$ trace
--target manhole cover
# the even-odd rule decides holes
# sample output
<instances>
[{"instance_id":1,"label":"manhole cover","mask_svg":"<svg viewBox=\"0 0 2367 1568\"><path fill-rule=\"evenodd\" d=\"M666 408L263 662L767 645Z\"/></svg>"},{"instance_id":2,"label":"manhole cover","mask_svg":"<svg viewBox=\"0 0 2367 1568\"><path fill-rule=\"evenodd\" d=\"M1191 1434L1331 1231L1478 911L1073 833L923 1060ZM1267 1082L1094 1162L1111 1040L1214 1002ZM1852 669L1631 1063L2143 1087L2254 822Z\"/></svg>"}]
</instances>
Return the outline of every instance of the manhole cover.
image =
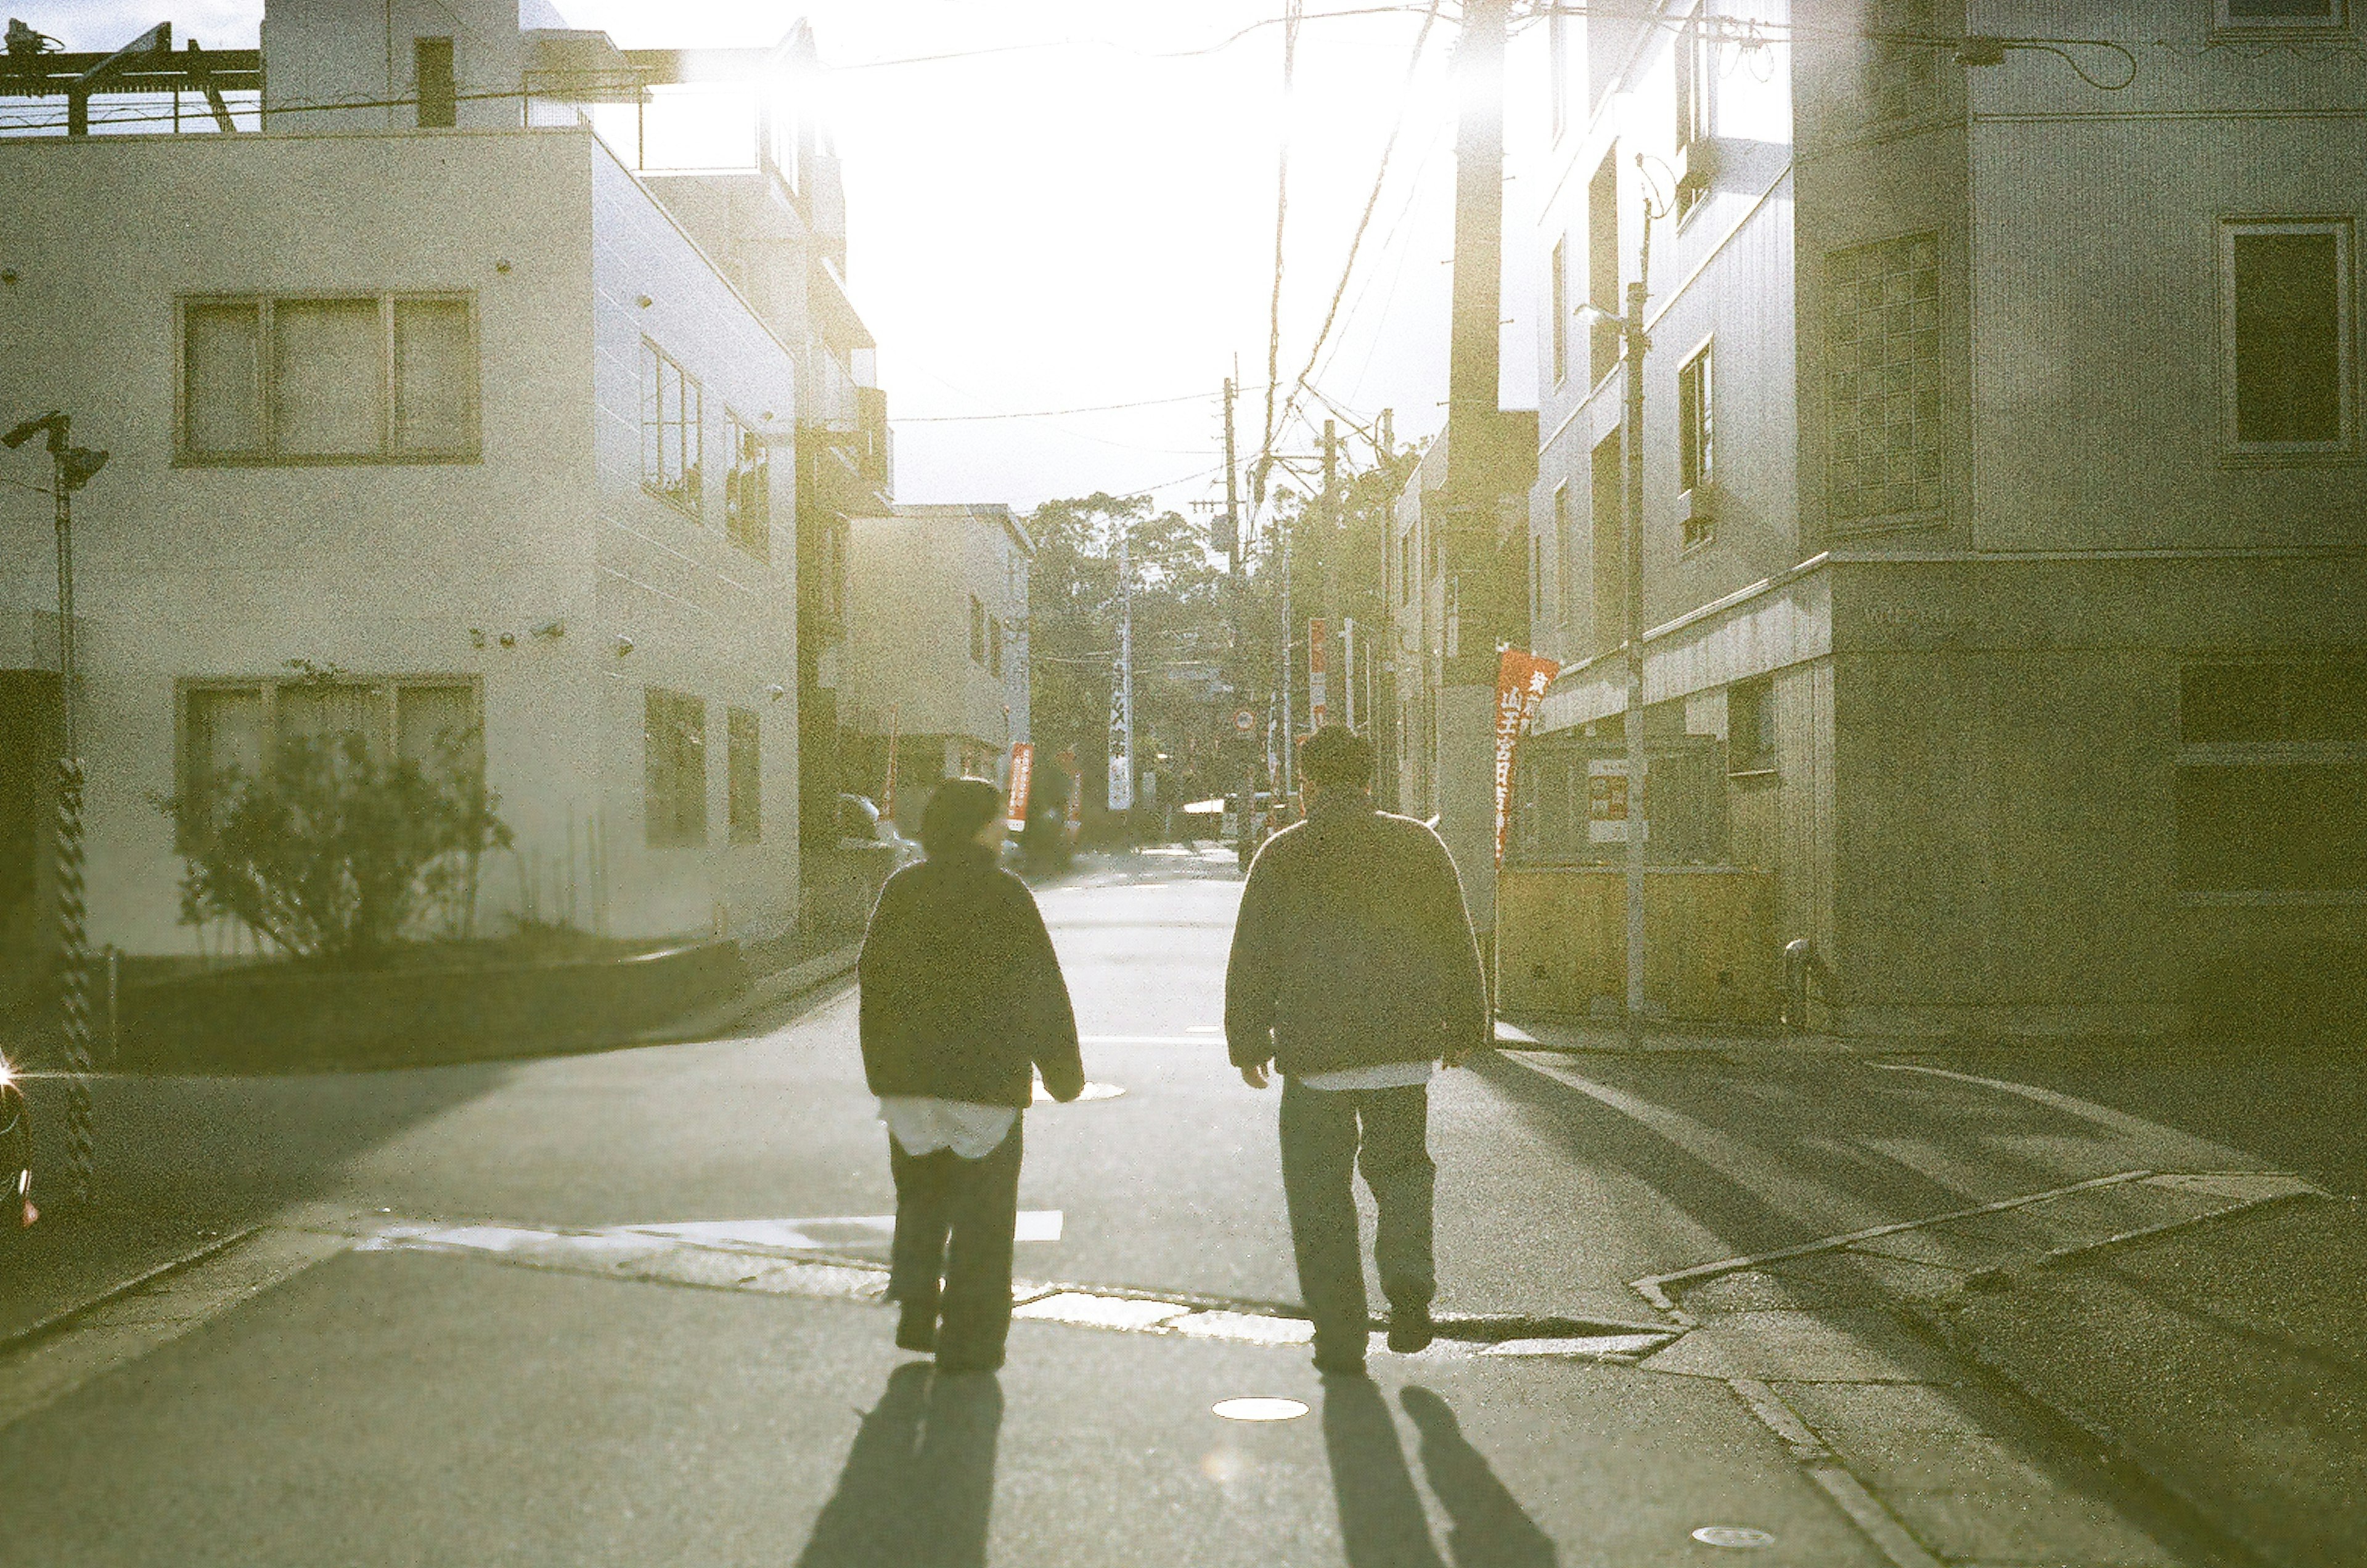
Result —
<instances>
[{"instance_id":1,"label":"manhole cover","mask_svg":"<svg viewBox=\"0 0 2367 1568\"><path fill-rule=\"evenodd\" d=\"M1230 1420L1256 1422L1286 1420L1305 1415L1309 1407L1306 1404L1293 1399L1269 1396L1247 1396L1224 1400L1212 1406L1213 1413Z\"/></svg>"},{"instance_id":2,"label":"manhole cover","mask_svg":"<svg viewBox=\"0 0 2367 1568\"><path fill-rule=\"evenodd\" d=\"M1694 1540L1714 1547L1735 1549L1754 1549L1775 1545L1775 1537L1769 1532L1752 1528L1727 1526L1706 1526L1695 1529L1691 1533Z\"/></svg>"}]
</instances>

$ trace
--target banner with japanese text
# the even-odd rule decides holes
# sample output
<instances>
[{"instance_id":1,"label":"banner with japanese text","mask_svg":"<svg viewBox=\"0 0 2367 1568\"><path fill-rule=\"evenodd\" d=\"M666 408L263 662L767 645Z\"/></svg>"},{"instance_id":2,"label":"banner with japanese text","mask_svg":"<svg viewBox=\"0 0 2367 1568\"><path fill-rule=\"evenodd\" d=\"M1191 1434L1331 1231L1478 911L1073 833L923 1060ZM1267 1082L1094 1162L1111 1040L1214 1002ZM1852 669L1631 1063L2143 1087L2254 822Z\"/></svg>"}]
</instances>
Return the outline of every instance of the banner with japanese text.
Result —
<instances>
[{"instance_id":1,"label":"banner with japanese text","mask_svg":"<svg viewBox=\"0 0 2367 1568\"><path fill-rule=\"evenodd\" d=\"M1033 747L1031 742L1016 742L1012 749L1009 775L1009 796L1007 816L1011 831L1023 831L1025 828L1032 772Z\"/></svg>"},{"instance_id":2,"label":"banner with japanese text","mask_svg":"<svg viewBox=\"0 0 2367 1568\"><path fill-rule=\"evenodd\" d=\"M1506 648L1501 655L1496 707L1494 786L1495 814L1495 862L1501 866L1506 850L1514 760L1518 739L1534 717L1546 691L1560 669L1558 662L1518 649Z\"/></svg>"}]
</instances>

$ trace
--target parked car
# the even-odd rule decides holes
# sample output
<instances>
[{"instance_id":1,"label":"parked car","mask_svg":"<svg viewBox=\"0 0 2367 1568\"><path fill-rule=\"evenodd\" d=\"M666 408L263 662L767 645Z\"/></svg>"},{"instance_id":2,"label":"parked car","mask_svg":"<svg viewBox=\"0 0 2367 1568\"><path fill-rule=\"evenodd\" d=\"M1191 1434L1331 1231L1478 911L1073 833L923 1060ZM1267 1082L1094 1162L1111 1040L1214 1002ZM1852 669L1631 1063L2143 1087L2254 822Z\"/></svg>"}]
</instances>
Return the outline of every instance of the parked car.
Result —
<instances>
[{"instance_id":1,"label":"parked car","mask_svg":"<svg viewBox=\"0 0 2367 1568\"><path fill-rule=\"evenodd\" d=\"M923 857L922 846L902 833L891 818L884 816L874 802L860 795L842 794L838 797L840 847L844 849L883 846L892 854L892 866L898 869Z\"/></svg>"},{"instance_id":2,"label":"parked car","mask_svg":"<svg viewBox=\"0 0 2367 1568\"><path fill-rule=\"evenodd\" d=\"M0 1233L30 1226L39 1216L31 1197L33 1153L32 1123L28 1101L4 1056L0 1058L0 1182L6 1183L6 1193L0 1199Z\"/></svg>"}]
</instances>

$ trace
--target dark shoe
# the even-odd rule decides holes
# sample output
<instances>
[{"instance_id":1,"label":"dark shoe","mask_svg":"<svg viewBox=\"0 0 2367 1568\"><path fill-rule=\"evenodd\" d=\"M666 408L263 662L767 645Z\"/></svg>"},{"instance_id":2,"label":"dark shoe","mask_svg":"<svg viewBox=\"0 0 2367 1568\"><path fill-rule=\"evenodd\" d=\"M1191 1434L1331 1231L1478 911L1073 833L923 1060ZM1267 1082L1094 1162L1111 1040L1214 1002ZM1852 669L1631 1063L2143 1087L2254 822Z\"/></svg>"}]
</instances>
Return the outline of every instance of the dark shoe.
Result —
<instances>
[{"instance_id":1,"label":"dark shoe","mask_svg":"<svg viewBox=\"0 0 2367 1568\"><path fill-rule=\"evenodd\" d=\"M1393 1312L1388 1327L1387 1343L1391 1351L1402 1354L1416 1353L1429 1347L1435 1338L1434 1326L1427 1307L1409 1312Z\"/></svg>"},{"instance_id":2,"label":"dark shoe","mask_svg":"<svg viewBox=\"0 0 2367 1568\"><path fill-rule=\"evenodd\" d=\"M908 1311L900 1319L894 1341L899 1348L920 1353L932 1353L936 1344L936 1325L933 1314L926 1316Z\"/></svg>"}]
</instances>

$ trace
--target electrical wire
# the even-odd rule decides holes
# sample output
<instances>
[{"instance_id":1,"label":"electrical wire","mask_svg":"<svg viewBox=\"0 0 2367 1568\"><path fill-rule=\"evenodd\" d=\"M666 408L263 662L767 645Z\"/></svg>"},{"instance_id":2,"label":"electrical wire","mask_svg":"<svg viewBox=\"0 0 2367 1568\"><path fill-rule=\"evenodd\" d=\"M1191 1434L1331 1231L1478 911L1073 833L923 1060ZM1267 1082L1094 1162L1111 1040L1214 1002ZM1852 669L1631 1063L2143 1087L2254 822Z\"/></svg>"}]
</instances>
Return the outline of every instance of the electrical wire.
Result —
<instances>
[{"instance_id":1,"label":"electrical wire","mask_svg":"<svg viewBox=\"0 0 2367 1568\"><path fill-rule=\"evenodd\" d=\"M1270 462L1276 427L1275 394L1278 381L1281 331L1280 310L1285 271L1285 240L1291 139L1288 118L1294 79L1299 0L1287 0L1282 65L1282 90L1284 118L1278 155L1274 254L1263 424L1260 451L1260 482L1253 490L1261 488L1264 464Z\"/></svg>"},{"instance_id":2,"label":"electrical wire","mask_svg":"<svg viewBox=\"0 0 2367 1568\"><path fill-rule=\"evenodd\" d=\"M1382 151L1376 177L1351 240L1343 266L1325 316L1302 368L1290 391L1284 416L1285 422L1315 369L1316 362L1339 317L1340 308L1353 276L1361 245L1384 189L1395 147L1402 130L1413 85L1433 25L1438 17L1437 0L1433 0L1412 46L1396 114Z\"/></svg>"}]
</instances>

